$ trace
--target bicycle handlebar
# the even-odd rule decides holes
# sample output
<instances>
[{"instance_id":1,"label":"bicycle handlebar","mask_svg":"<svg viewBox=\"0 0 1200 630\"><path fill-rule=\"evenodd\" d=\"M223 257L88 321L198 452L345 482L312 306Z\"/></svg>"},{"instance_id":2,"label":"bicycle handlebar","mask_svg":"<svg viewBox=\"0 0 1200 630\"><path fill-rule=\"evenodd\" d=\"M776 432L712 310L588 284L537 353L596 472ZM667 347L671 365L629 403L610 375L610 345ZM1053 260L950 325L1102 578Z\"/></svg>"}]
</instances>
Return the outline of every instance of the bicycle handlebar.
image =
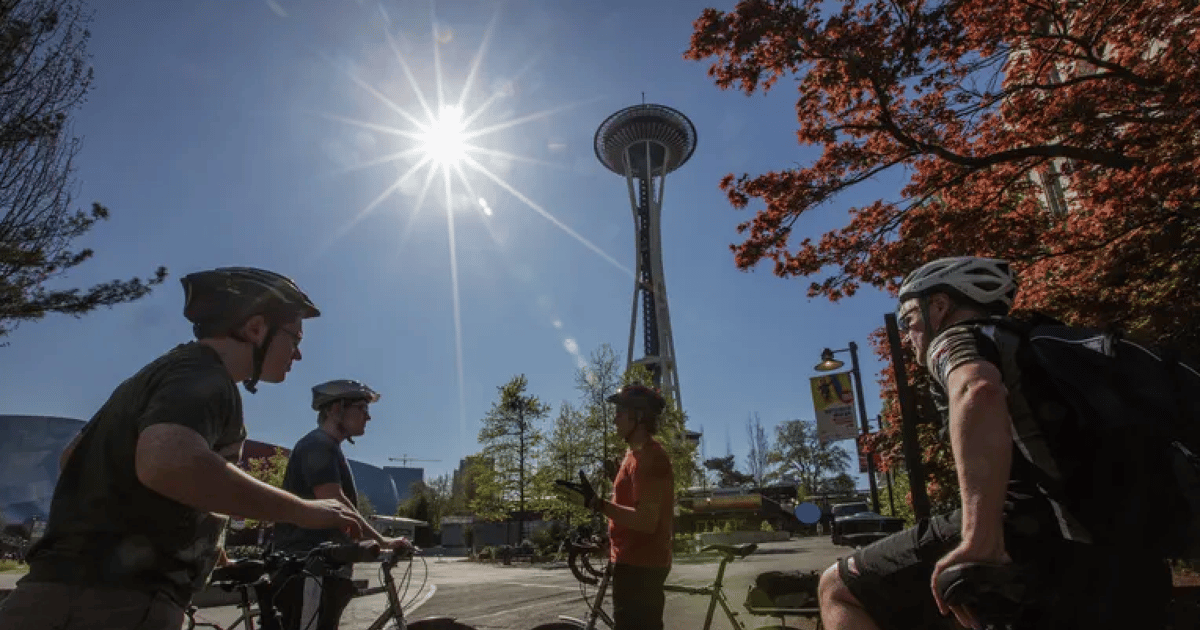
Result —
<instances>
[{"instance_id":1,"label":"bicycle handlebar","mask_svg":"<svg viewBox=\"0 0 1200 630\"><path fill-rule=\"evenodd\" d=\"M973 563L963 563L949 567L938 576L936 587L943 600L949 605L966 607L983 625L1000 626L1013 623L1025 600L1026 586L1025 573L1023 569L1013 564Z\"/></svg>"}]
</instances>

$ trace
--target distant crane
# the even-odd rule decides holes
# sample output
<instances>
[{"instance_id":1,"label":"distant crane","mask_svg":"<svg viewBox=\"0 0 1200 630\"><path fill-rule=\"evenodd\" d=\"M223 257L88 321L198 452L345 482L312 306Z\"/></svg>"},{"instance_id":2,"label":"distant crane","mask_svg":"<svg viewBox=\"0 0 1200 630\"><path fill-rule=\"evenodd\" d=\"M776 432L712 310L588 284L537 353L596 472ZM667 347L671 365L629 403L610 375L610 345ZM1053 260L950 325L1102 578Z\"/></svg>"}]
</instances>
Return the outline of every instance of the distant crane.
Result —
<instances>
[{"instance_id":1,"label":"distant crane","mask_svg":"<svg viewBox=\"0 0 1200 630\"><path fill-rule=\"evenodd\" d=\"M409 461L418 462L440 462L443 460L437 459L420 459L404 455L400 457L389 457L388 460L401 462L402 466L407 466Z\"/></svg>"}]
</instances>

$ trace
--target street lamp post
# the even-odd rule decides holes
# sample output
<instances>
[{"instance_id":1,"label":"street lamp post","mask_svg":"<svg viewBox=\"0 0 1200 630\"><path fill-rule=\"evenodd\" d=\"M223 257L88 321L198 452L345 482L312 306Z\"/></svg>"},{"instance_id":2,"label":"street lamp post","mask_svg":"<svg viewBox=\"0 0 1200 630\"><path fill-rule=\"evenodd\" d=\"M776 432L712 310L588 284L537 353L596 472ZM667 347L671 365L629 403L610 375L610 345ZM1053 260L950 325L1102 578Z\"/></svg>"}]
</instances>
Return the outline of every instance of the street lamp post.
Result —
<instances>
[{"instance_id":1,"label":"street lamp post","mask_svg":"<svg viewBox=\"0 0 1200 630\"><path fill-rule=\"evenodd\" d=\"M822 362L813 368L822 372L835 370L844 366L844 362L834 359L834 354L849 351L851 358L851 372L854 378L862 434L865 436L870 430L866 410L862 386L862 378L859 366L856 343L851 340L847 348L838 350L824 349L821 354ZM874 512L880 513L880 506L875 471L873 452L866 451L868 478ZM865 451L866 447L865 442L860 447Z\"/></svg>"}]
</instances>

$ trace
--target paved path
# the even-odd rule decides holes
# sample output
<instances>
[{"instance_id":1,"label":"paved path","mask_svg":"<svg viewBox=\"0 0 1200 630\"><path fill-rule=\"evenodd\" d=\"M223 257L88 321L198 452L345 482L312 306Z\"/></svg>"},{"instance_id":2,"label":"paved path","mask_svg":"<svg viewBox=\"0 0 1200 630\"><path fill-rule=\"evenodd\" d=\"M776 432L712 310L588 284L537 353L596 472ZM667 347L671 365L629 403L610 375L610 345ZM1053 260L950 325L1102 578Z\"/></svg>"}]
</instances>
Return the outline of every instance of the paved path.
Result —
<instances>
[{"instance_id":1,"label":"paved path","mask_svg":"<svg viewBox=\"0 0 1200 630\"><path fill-rule=\"evenodd\" d=\"M528 630L539 624L556 621L559 614L583 617L586 613L579 585L566 567L482 564L456 559L426 559L427 575L422 585L422 564L414 564L415 577L403 598L411 620L446 615L482 630ZM773 618L748 616L742 605L749 585L757 574L771 570L822 570L850 549L832 546L825 537L761 544L757 553L727 565L724 590L731 608L749 628L779 623ZM666 630L701 629L709 600L699 596L667 593ZM695 586L707 585L715 576L717 562L713 557L677 559L668 583ZM386 595L378 594L355 599L344 613L342 627L348 630L365 629L386 607ZM224 626L236 620L239 612L233 606L200 610L197 619L214 621ZM372 587L380 584L378 565L362 564L355 566L355 579L367 579ZM718 607L712 629L731 630L733 628ZM0 573L0 589L11 588L20 574ZM789 627L812 628L808 621L793 617L788 619Z\"/></svg>"},{"instance_id":2,"label":"paved path","mask_svg":"<svg viewBox=\"0 0 1200 630\"><path fill-rule=\"evenodd\" d=\"M427 584L417 593L420 580L420 564L414 571L417 577L404 599L418 604L407 614L410 621L432 616L450 616L482 630L528 630L539 624L556 621L559 615L585 616L586 608L582 601L579 585L566 567L552 568L542 566L477 564L460 560L429 560ZM777 619L749 616L742 606L747 589L757 574L771 570L823 570L849 549L834 547L823 537L762 544L756 554L729 564L725 576L725 593L731 607L750 628L778 623ZM667 593L666 630L702 628L709 601L707 598L683 594ZM673 584L700 586L708 584L715 576L717 562L713 558L677 560L668 581ZM366 628L386 606L386 597L381 594L359 598L352 602L343 616L342 627L351 630ZM200 616L224 624L231 622L238 616L232 607L201 610ZM379 583L371 565L357 565L355 577ZM712 629L730 630L734 628L718 608ZM812 628L808 621L793 617L788 619L789 627Z\"/></svg>"}]
</instances>

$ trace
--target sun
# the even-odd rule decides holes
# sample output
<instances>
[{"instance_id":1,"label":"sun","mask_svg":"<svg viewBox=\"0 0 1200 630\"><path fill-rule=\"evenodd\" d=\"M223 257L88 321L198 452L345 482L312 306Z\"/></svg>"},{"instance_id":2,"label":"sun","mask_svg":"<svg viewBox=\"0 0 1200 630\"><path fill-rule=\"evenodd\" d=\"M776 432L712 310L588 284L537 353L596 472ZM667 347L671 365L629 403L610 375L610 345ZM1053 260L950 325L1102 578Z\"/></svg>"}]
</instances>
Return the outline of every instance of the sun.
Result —
<instances>
[{"instance_id":1,"label":"sun","mask_svg":"<svg viewBox=\"0 0 1200 630\"><path fill-rule=\"evenodd\" d=\"M525 162L551 169L572 170L565 165L479 144L478 139L560 113L601 97L544 109L484 126L478 120L500 100L512 96L511 86L485 94L475 86L479 101L467 109L468 97L476 83L495 21L495 17L467 70L459 96L454 100L445 94L440 47L450 44L436 25L432 61L435 88L429 95L421 86L393 31L394 26L382 3L378 7L385 20L383 34L412 93L406 107L383 93L388 80L370 81L360 75L357 67L351 64L340 67L348 79L390 111L385 120L360 120L332 113L322 113L325 118L372 132L397 136L408 141L404 149L343 168L347 172L388 165L400 172L393 182L350 218L341 222L320 249L327 252L335 242L349 234L366 217L416 179L422 180L414 204L403 204L409 218L396 243L401 251L427 197L441 197L446 223L448 266L454 326L455 364L458 379L459 443L467 445L466 384L464 376L463 340L456 229L456 207L477 206L482 217L493 219L493 206L476 187L480 177L501 189L630 278L635 274L622 263L564 223L495 172L481 158L497 158L503 162ZM478 203L464 204L456 199L477 199Z\"/></svg>"},{"instance_id":2,"label":"sun","mask_svg":"<svg viewBox=\"0 0 1200 630\"><path fill-rule=\"evenodd\" d=\"M434 120L419 133L419 147L424 156L437 164L447 168L453 168L462 163L467 154L468 146L468 138L466 125L463 119L461 106L442 106Z\"/></svg>"}]
</instances>

